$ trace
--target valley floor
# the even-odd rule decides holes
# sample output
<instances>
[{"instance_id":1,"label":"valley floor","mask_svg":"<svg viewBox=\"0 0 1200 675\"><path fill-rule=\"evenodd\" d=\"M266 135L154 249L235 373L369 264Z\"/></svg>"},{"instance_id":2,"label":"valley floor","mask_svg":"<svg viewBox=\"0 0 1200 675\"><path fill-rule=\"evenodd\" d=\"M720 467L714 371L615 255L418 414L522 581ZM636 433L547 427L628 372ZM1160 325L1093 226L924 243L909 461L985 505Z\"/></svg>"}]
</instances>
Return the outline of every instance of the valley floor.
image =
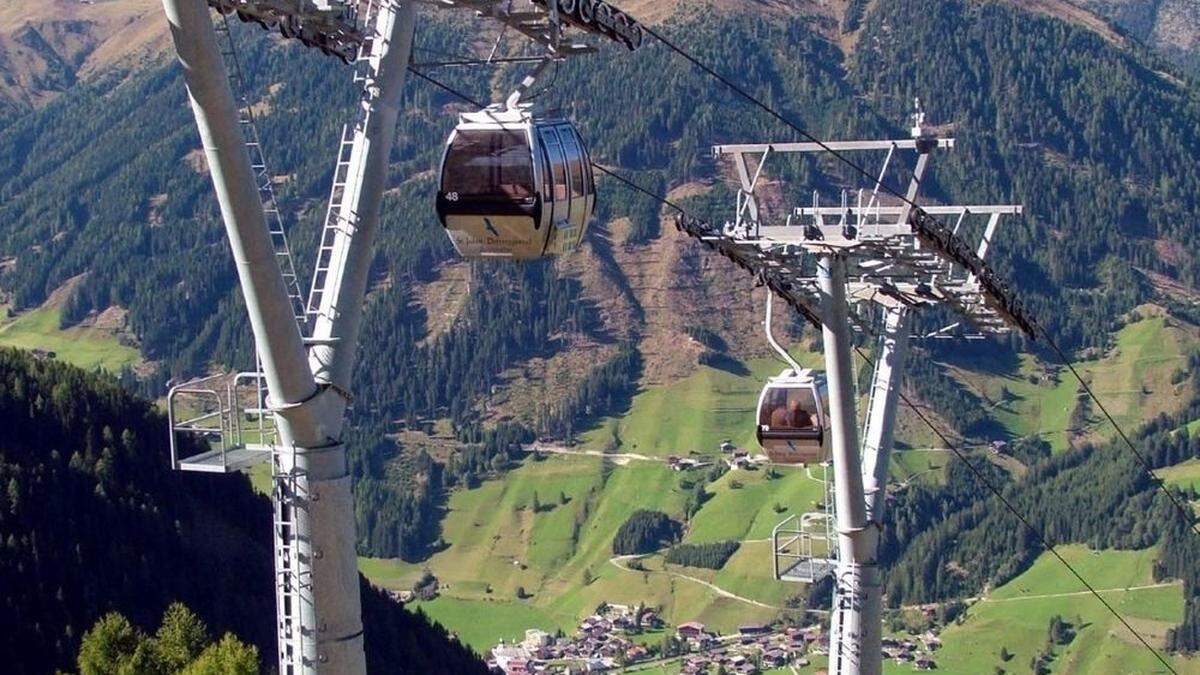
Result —
<instances>
[{"instance_id":1,"label":"valley floor","mask_svg":"<svg viewBox=\"0 0 1200 675\"><path fill-rule=\"evenodd\" d=\"M637 508L659 510L681 519L691 483L723 458L716 447L725 440L752 449L753 412L760 382L779 367L765 360L749 362L743 374L703 367L685 379L640 391L627 414L600 421L578 446L548 446L500 479L451 494L442 529L446 547L418 565L392 560L362 560L362 568L376 583L398 591L407 590L426 568L441 580L440 598L417 605L482 653L501 640L520 639L527 628L570 632L602 602L658 606L670 627L696 620L723 634L741 625L803 614L783 609L806 589L773 580L770 539L772 528L789 515L817 509L823 497L822 468L782 468L774 478L765 469L729 471L705 487L711 496L687 523L684 543L739 541L742 546L719 571L665 564L661 555L617 558L610 552L615 531ZM1054 648L1054 673L1153 673L1153 659L1072 579L1063 578L1057 563L1044 557L1022 575L971 603L963 618L945 629L936 659L941 673L1024 672L1034 655L1046 648L1047 625L1056 614L1075 625L1076 640ZM1170 381L1198 340L1194 330L1145 307L1142 316L1119 331L1113 351L1080 367L1123 424L1134 425L1142 412L1177 410L1190 395ZM1065 374L1045 376L1045 366L1028 359L1006 368L952 368L955 375L992 406L991 413L1010 436L1041 435L1058 452L1076 439L1105 433L1098 420L1090 418L1085 429L1068 429L1077 389ZM1102 594L1157 644L1182 615L1184 594L1177 583L1157 583L1150 577L1156 551L1092 551L1072 546L1063 550ZM893 490L915 483L942 480L950 455L908 420L902 420L900 445L893 462ZM1200 466L1193 461L1163 471L1163 477L1175 484L1200 484ZM683 473L673 471L666 460L670 455L693 458L706 466ZM632 672L677 673L680 664L661 663ZM1175 659L1179 672L1200 673L1196 660ZM888 673L912 672L912 665L889 663Z\"/></svg>"}]
</instances>

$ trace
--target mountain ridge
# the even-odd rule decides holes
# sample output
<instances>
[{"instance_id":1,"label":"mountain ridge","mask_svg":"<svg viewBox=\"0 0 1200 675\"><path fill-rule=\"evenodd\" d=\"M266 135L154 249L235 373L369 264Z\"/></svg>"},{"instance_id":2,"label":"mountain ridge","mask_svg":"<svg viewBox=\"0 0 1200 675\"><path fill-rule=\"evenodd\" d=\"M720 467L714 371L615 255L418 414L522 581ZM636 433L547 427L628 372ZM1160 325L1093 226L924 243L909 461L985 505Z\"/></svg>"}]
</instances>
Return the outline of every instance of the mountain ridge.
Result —
<instances>
[{"instance_id":1,"label":"mountain ridge","mask_svg":"<svg viewBox=\"0 0 1200 675\"><path fill-rule=\"evenodd\" d=\"M111 70L131 72L165 58L169 44L161 4L156 0L103 0L84 3L74 0L16 0L0 8L0 103L18 109L39 107L81 81L89 81Z\"/></svg>"},{"instance_id":2,"label":"mountain ridge","mask_svg":"<svg viewBox=\"0 0 1200 675\"><path fill-rule=\"evenodd\" d=\"M170 44L159 0L15 0L0 10L0 110L14 113L42 106L80 81L91 81L109 71L129 72L169 58ZM1135 0L998 0L1024 10L1051 16L1085 27L1120 45L1126 41L1125 33L1145 42L1190 73L1200 66L1200 9L1184 0L1156 0L1149 4ZM808 17L814 27L848 53L852 51L863 16L873 11L881 0L703 0L707 6L727 14L754 12L786 17ZM616 4L648 24L659 24L676 15L684 5L680 0L624 0ZM695 11L695 5L687 3L688 11ZM1122 27L1123 31L1113 31L1114 24Z\"/></svg>"}]
</instances>

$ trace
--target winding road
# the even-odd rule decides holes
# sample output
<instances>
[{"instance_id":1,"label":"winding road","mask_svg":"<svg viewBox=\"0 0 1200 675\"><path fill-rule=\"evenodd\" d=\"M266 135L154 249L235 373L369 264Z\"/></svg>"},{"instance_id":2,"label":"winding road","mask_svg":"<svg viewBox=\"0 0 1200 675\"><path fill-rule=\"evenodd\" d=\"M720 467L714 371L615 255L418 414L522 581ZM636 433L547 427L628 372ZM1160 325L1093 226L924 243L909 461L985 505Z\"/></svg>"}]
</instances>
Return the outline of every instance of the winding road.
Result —
<instances>
[{"instance_id":1,"label":"winding road","mask_svg":"<svg viewBox=\"0 0 1200 675\"><path fill-rule=\"evenodd\" d=\"M669 570L636 570L625 565L624 561L644 557L642 554L611 557L610 562L620 569L627 572L644 572L654 574L665 574L670 576L687 580L704 586L714 591L717 595L762 608L774 610L783 610L784 608L764 603L735 594L705 580Z\"/></svg>"}]
</instances>

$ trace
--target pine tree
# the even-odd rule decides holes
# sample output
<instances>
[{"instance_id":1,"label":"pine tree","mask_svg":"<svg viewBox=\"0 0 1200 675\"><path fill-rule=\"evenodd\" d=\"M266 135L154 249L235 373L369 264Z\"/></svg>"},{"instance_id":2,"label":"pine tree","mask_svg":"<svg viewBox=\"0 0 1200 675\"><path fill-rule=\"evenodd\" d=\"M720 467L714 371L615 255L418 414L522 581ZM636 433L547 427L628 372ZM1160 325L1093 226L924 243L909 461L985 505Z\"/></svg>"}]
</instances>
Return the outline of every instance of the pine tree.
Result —
<instances>
[{"instance_id":1,"label":"pine tree","mask_svg":"<svg viewBox=\"0 0 1200 675\"><path fill-rule=\"evenodd\" d=\"M158 662L169 672L178 672L198 657L209 641L207 626L191 610L181 603L174 603L169 606L164 614L161 625L154 638L154 649Z\"/></svg>"},{"instance_id":2,"label":"pine tree","mask_svg":"<svg viewBox=\"0 0 1200 675\"><path fill-rule=\"evenodd\" d=\"M194 662L181 671L181 675L256 675L259 671L259 657L257 649L253 646L244 644L231 634L226 633L219 642L209 645Z\"/></svg>"},{"instance_id":3,"label":"pine tree","mask_svg":"<svg viewBox=\"0 0 1200 675\"><path fill-rule=\"evenodd\" d=\"M146 636L139 631L121 614L113 612L104 616L84 635L77 661L77 665L81 675L121 675L137 672L135 656L144 651Z\"/></svg>"}]
</instances>

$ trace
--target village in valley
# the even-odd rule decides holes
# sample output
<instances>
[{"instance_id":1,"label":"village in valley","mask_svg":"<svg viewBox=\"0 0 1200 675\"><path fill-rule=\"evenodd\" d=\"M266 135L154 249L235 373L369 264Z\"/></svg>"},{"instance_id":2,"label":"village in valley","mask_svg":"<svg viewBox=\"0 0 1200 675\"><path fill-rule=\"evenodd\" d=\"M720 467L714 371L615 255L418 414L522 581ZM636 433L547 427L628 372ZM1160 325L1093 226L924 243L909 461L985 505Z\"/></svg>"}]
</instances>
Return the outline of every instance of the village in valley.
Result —
<instances>
[{"instance_id":1,"label":"village in valley","mask_svg":"<svg viewBox=\"0 0 1200 675\"><path fill-rule=\"evenodd\" d=\"M778 669L824 673L823 665L828 655L829 634L823 625L742 625L736 633L722 635L693 620L670 628L653 608L605 603L582 621L573 635L553 634L537 629L528 629L520 642L500 642L489 654L488 665L494 673L509 675L567 675L608 672L638 672L648 668L670 665L682 675L754 675ZM933 653L942 645L934 629L915 637L883 638L883 656L900 664L909 664L916 672L937 669Z\"/></svg>"}]
</instances>

